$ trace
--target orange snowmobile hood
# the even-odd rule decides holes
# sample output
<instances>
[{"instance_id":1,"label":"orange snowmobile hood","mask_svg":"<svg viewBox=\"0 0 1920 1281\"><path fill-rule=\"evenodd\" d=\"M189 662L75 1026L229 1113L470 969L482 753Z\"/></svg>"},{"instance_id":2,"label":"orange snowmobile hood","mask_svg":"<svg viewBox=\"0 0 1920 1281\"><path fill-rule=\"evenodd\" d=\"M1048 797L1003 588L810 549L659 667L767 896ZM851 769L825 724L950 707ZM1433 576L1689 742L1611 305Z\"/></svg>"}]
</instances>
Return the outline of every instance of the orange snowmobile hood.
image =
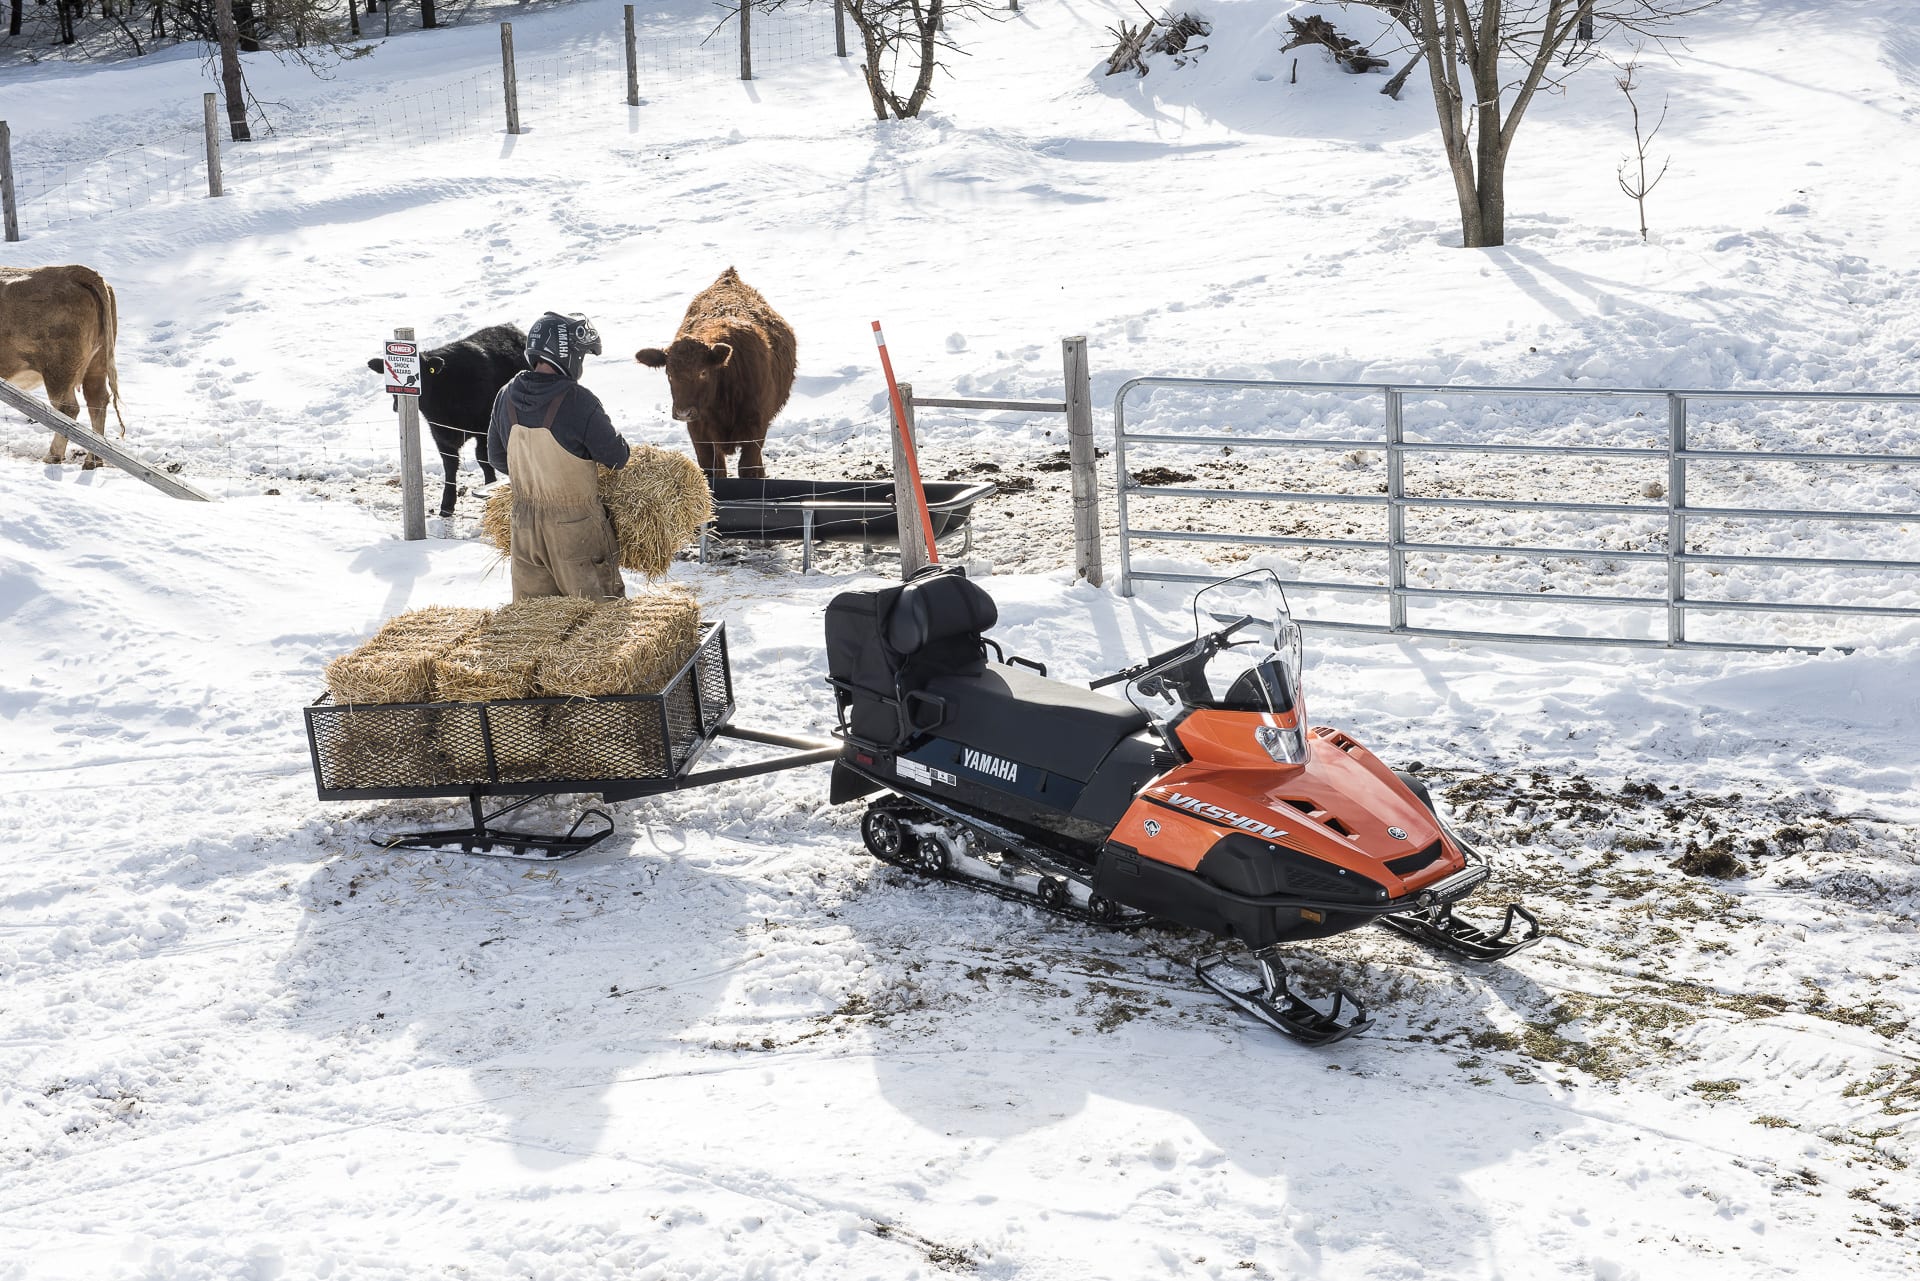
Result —
<instances>
[{"instance_id":1,"label":"orange snowmobile hood","mask_svg":"<svg viewBox=\"0 0 1920 1281\"><path fill-rule=\"evenodd\" d=\"M1399 897L1463 869L1466 859L1425 806L1373 753L1340 731L1317 726L1306 735L1307 762L1299 765L1277 765L1258 745L1253 731L1271 719L1262 714L1206 710L1184 717L1173 730L1194 760L1145 788L1143 798L1187 813L1220 832L1243 831L1359 873ZM1151 855L1193 869L1205 852L1198 842L1184 841L1179 852L1159 841ZM1409 865L1403 861L1437 845L1436 857ZM1391 869L1388 862L1401 862L1401 873Z\"/></svg>"}]
</instances>

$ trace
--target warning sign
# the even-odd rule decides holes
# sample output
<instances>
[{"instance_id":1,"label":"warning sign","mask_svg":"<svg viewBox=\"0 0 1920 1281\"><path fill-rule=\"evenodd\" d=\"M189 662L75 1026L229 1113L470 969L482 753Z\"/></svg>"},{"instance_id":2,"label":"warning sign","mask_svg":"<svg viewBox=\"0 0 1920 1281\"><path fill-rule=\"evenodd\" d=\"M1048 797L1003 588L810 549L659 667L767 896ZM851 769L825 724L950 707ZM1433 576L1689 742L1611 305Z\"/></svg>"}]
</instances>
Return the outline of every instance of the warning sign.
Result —
<instances>
[{"instance_id":1,"label":"warning sign","mask_svg":"<svg viewBox=\"0 0 1920 1281\"><path fill-rule=\"evenodd\" d=\"M418 396L420 392L420 359L417 344L403 341L389 341L385 343L386 389L389 394Z\"/></svg>"}]
</instances>

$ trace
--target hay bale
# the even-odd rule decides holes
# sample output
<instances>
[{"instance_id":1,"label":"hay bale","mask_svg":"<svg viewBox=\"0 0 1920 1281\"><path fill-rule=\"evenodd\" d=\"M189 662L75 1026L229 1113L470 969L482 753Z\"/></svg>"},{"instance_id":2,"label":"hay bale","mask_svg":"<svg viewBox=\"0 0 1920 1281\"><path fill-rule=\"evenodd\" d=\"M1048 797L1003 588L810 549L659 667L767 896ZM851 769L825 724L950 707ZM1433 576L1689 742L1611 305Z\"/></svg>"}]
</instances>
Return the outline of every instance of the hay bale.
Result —
<instances>
[{"instance_id":1,"label":"hay bale","mask_svg":"<svg viewBox=\"0 0 1920 1281\"><path fill-rule=\"evenodd\" d=\"M599 469L599 494L610 512L621 547L622 566L653 578L666 574L677 551L695 538L702 525L713 518L712 496L704 473L694 460L677 452L642 446L635 449L627 465L619 470Z\"/></svg>"},{"instance_id":2,"label":"hay bale","mask_svg":"<svg viewBox=\"0 0 1920 1281\"><path fill-rule=\"evenodd\" d=\"M572 597L543 597L516 602L494 612L483 627L433 662L433 694L437 701L476 702L530 697L534 694L536 673L541 658L559 647L582 621L594 612L596 602Z\"/></svg>"},{"instance_id":3,"label":"hay bale","mask_svg":"<svg viewBox=\"0 0 1920 1281\"><path fill-rule=\"evenodd\" d=\"M700 614L698 601L690 592L677 588L654 588L629 598L604 601L561 645L540 659L536 683L543 695L590 697L603 695L658 693L692 653L699 640Z\"/></svg>"},{"instance_id":4,"label":"hay bale","mask_svg":"<svg viewBox=\"0 0 1920 1281\"><path fill-rule=\"evenodd\" d=\"M476 633L488 621L488 610L451 607L428 607L405 612L387 621L371 640L353 651L332 660L325 668L325 680L332 700L336 705L424 702L430 699L434 661Z\"/></svg>"},{"instance_id":5,"label":"hay bale","mask_svg":"<svg viewBox=\"0 0 1920 1281\"><path fill-rule=\"evenodd\" d=\"M702 470L691 458L677 452L644 445L634 448L626 466L620 469L598 468L598 492L611 517L620 546L622 567L656 579L667 572L678 550L694 539L702 525L713 518L711 493ZM510 483L499 484L487 501L480 521L482 533L504 553L510 553L512 497Z\"/></svg>"}]
</instances>

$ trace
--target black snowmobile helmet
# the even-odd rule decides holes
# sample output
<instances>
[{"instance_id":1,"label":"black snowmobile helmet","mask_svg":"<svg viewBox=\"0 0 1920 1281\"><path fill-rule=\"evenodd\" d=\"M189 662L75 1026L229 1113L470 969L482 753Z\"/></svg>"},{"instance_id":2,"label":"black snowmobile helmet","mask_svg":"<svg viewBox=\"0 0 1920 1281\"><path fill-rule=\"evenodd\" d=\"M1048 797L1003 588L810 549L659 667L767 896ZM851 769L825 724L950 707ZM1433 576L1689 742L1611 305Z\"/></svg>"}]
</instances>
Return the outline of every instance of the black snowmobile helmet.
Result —
<instances>
[{"instance_id":1,"label":"black snowmobile helmet","mask_svg":"<svg viewBox=\"0 0 1920 1281\"><path fill-rule=\"evenodd\" d=\"M562 314L550 311L542 315L529 329L525 352L530 369L544 360L563 372L570 379L578 381L586 354L600 355L603 351L600 335L586 316L580 313Z\"/></svg>"}]
</instances>

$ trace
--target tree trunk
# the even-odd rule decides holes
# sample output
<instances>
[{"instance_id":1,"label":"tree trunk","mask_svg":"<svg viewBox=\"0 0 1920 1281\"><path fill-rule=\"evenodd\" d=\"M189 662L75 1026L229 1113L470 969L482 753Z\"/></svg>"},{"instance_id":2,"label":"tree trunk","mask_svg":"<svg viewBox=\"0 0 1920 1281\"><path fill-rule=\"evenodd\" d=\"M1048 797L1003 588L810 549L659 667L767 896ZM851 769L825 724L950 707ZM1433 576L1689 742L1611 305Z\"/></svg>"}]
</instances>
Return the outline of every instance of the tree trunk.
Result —
<instances>
[{"instance_id":1,"label":"tree trunk","mask_svg":"<svg viewBox=\"0 0 1920 1281\"><path fill-rule=\"evenodd\" d=\"M931 0L931 8L922 14L915 4L915 15L920 28L920 67L915 87L901 114L908 119L917 116L929 94L936 65L936 42L943 12L943 0Z\"/></svg>"},{"instance_id":2,"label":"tree trunk","mask_svg":"<svg viewBox=\"0 0 1920 1281\"><path fill-rule=\"evenodd\" d=\"M258 33L258 21L252 0L231 0L231 8L239 38L239 48L241 52L259 52L262 48ZM217 7L220 0L215 0Z\"/></svg>"},{"instance_id":3,"label":"tree trunk","mask_svg":"<svg viewBox=\"0 0 1920 1281\"><path fill-rule=\"evenodd\" d=\"M17 36L21 33L23 18L23 0L12 0L10 12L9 36Z\"/></svg>"},{"instance_id":4,"label":"tree trunk","mask_svg":"<svg viewBox=\"0 0 1920 1281\"><path fill-rule=\"evenodd\" d=\"M239 33L232 9L226 0L215 0L209 5L219 39L223 88L232 141L250 141L250 132L246 118L246 93L243 71L239 55Z\"/></svg>"}]
</instances>

